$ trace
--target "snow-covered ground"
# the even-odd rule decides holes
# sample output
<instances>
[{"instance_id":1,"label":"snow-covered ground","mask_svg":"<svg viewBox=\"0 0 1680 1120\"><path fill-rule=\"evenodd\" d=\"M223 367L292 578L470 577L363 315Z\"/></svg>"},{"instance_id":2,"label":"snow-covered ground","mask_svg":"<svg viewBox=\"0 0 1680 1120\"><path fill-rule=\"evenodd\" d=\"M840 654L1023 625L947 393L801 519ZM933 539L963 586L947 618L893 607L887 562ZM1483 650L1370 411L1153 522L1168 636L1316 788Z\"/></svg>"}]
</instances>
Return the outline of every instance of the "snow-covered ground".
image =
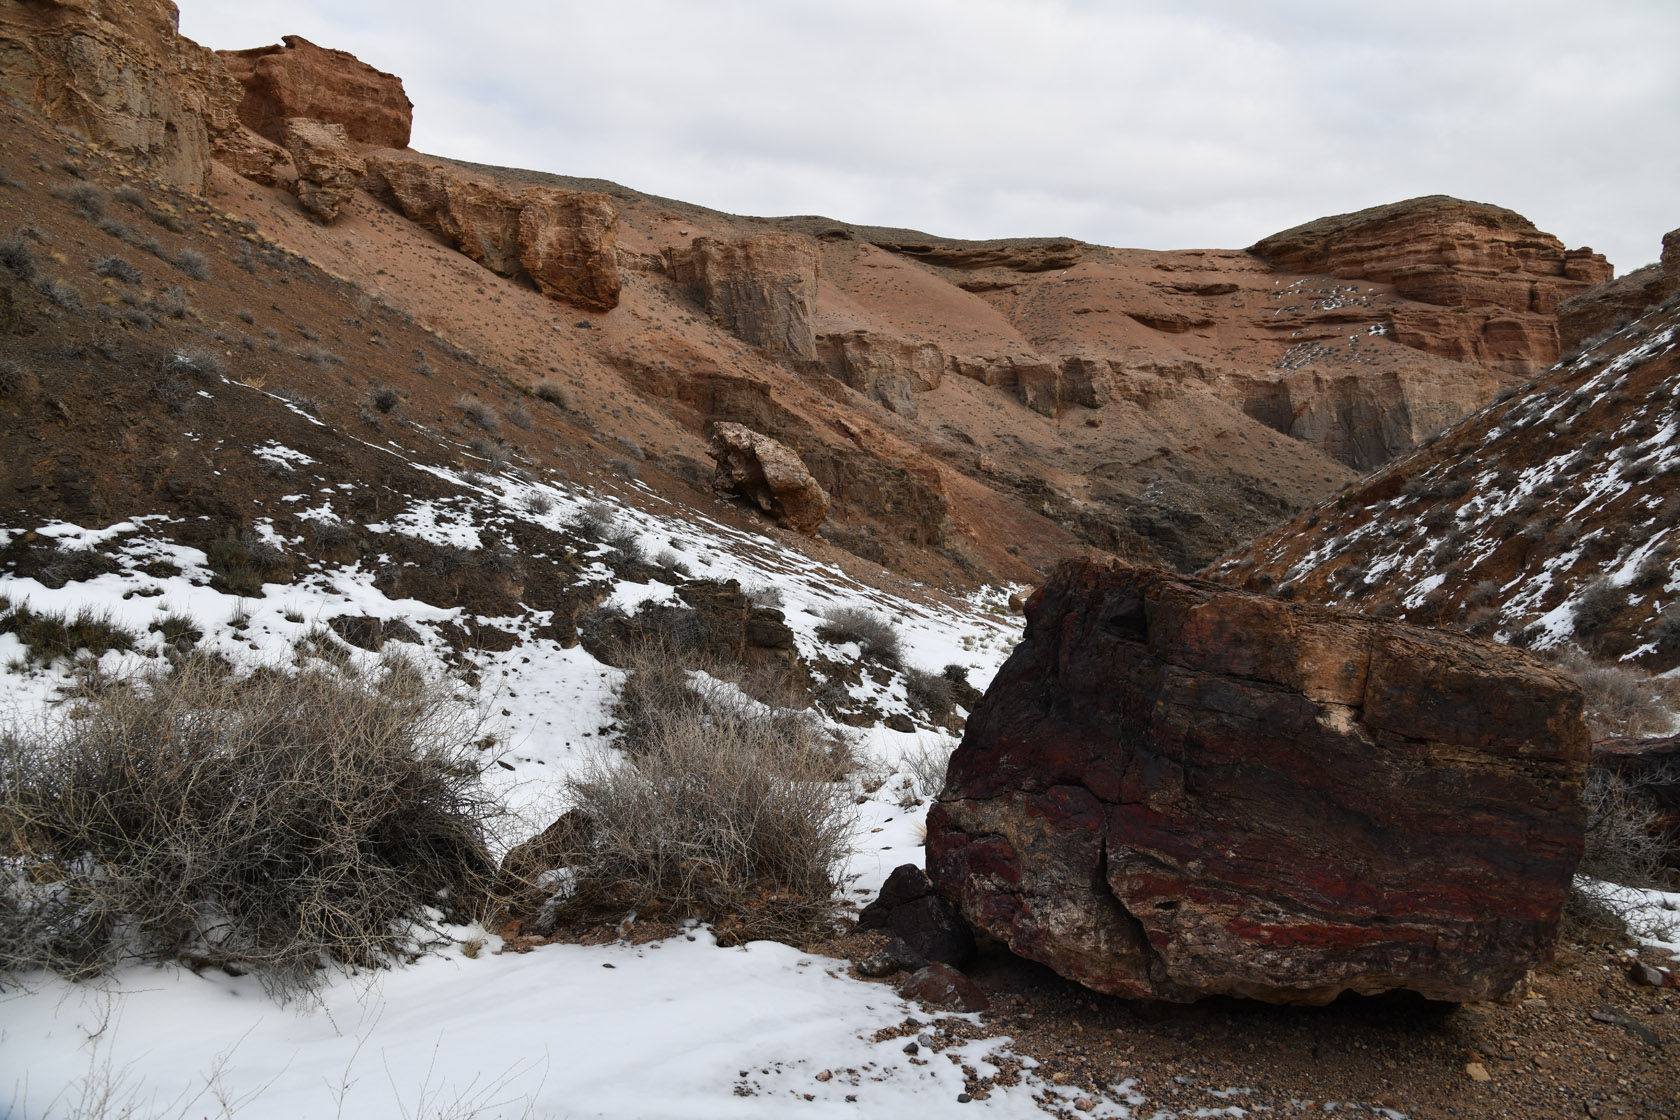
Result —
<instances>
[{"instance_id":1,"label":"snow-covered ground","mask_svg":"<svg viewBox=\"0 0 1680 1120\"><path fill-rule=\"evenodd\" d=\"M251 977L133 964L98 982L71 984L43 974L14 979L0 995L0 1102L7 1117L142 1116L338 1117L666 1117L818 1115L1042 1115L1040 1102L1071 1101L1069 1091L1032 1076L983 1100L960 1102L966 1065L986 1076L988 1055L1009 1053L1007 1037L905 1053L905 1039L871 1040L914 1014L936 1034L938 1017L904 1003L889 986L850 979L845 964L769 942L721 949L704 927L665 942L587 947L555 944L516 954L478 928L443 928L432 952L410 966L335 978L316 993L280 1005ZM69 549L100 547L124 569L53 589L31 578L0 577L0 597L38 612L98 609L139 638L134 652L105 654L100 667L111 674L155 663L164 637L148 628L170 614L190 616L205 635L200 645L247 665L292 663L300 639L341 615L406 621L422 639L400 648L435 673L444 672L446 651L429 626L457 619L460 611L386 598L360 567L321 571L248 600L213 590L206 554L165 539L158 518L93 528L57 523L0 526L7 537L32 531ZM688 516L661 516L620 505L612 517L653 547L675 551L696 574L778 589L802 654L818 652L824 610L860 605L894 621L908 664L934 672L956 662L983 688L1018 638L1019 621L1002 608L1007 588L940 610L887 596L777 543ZM490 621L523 637L511 651L470 653L481 687L459 695L488 714L501 740L501 762L484 773L520 815L512 843L554 819L565 774L601 749L621 671L534 634L542 614ZM873 894L894 865L921 861L926 799L918 799L906 754L954 747L950 734L836 727L887 781L860 796L845 889L858 901ZM599 497L511 479L472 479L458 508L428 502L369 532L409 532L475 548L485 507L567 525ZM31 666L17 636L0 634L0 659L10 721L38 720L72 678L68 665ZM628 607L673 593L659 582L615 586L613 599ZM904 685L866 681L853 691L902 710ZM1136 1094L1122 1082L1091 1116L1128 1116ZM378 655L350 649L352 659L370 664Z\"/></svg>"}]
</instances>

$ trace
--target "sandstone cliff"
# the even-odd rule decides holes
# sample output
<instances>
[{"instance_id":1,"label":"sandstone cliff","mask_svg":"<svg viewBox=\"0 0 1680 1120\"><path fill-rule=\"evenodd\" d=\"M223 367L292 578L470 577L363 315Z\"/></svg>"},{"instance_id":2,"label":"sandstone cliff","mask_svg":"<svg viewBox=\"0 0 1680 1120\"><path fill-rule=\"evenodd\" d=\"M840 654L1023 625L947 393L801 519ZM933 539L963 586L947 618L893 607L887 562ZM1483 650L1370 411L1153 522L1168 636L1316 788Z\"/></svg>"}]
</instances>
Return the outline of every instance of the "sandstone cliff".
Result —
<instances>
[{"instance_id":1,"label":"sandstone cliff","mask_svg":"<svg viewBox=\"0 0 1680 1120\"><path fill-rule=\"evenodd\" d=\"M1418 349L1459 360L1487 362L1513 373L1529 373L1556 360L1559 352L1554 313L1562 300L1610 279L1614 272L1604 258L1588 249L1567 250L1557 238L1536 229L1525 217L1503 208L1438 196L1430 196L1316 220L1256 242L1250 251L1282 270L1294 273L1325 273L1340 279L1371 280L1391 284L1396 294L1427 307L1405 309L1391 319L1399 340Z\"/></svg>"},{"instance_id":2,"label":"sandstone cliff","mask_svg":"<svg viewBox=\"0 0 1680 1120\"><path fill-rule=\"evenodd\" d=\"M207 186L214 139L237 128L238 87L212 52L178 34L178 7L170 0L135 0L129 3L99 4L84 0L0 0L0 96L30 107L63 128L121 154L169 184L200 192Z\"/></svg>"},{"instance_id":3,"label":"sandstone cliff","mask_svg":"<svg viewBox=\"0 0 1680 1120\"><path fill-rule=\"evenodd\" d=\"M376 147L407 148L411 134L412 107L399 77L378 70L346 52L321 48L299 36L287 35L280 44L244 50L216 52L230 74L244 89L237 109L241 121L258 134L276 143L284 143L285 121L301 117L343 126L351 140Z\"/></svg>"},{"instance_id":4,"label":"sandstone cliff","mask_svg":"<svg viewBox=\"0 0 1680 1120\"><path fill-rule=\"evenodd\" d=\"M719 325L771 354L806 359L817 357L812 322L818 294L818 257L813 241L797 235L770 233L727 239L700 237L683 249L672 250L668 257L672 273Z\"/></svg>"}]
</instances>

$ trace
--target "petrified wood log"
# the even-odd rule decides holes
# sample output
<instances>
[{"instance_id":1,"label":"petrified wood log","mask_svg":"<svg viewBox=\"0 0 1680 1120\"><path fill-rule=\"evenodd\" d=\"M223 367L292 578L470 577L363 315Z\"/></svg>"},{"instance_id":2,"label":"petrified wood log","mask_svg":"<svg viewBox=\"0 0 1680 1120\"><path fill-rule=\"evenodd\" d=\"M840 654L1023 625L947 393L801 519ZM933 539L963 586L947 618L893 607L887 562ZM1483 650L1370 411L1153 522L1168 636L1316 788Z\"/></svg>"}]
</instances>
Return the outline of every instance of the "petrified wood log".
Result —
<instances>
[{"instance_id":1,"label":"petrified wood log","mask_svg":"<svg viewBox=\"0 0 1680 1120\"><path fill-rule=\"evenodd\" d=\"M1549 955L1584 833L1580 794L1590 746L1576 686L1527 654L1474 639L1251 595L1157 570L1078 560L1064 565L1028 605L1026 634L974 713L928 824L928 870L937 888L977 928L1099 992L1183 1002L1218 993L1291 1003L1325 1003L1342 993L1408 989L1437 1000L1497 998Z\"/></svg>"}]
</instances>

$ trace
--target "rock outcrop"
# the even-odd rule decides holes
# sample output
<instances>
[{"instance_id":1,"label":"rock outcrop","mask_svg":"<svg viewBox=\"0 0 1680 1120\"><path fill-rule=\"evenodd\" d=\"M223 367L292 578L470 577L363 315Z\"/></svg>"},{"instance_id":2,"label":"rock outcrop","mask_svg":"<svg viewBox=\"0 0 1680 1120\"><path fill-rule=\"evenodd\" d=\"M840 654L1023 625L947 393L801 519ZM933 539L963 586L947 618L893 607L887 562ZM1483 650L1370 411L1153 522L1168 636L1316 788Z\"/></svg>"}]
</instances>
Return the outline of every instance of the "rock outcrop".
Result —
<instances>
[{"instance_id":1,"label":"rock outcrop","mask_svg":"<svg viewBox=\"0 0 1680 1120\"><path fill-rule=\"evenodd\" d=\"M1638 269L1564 301L1557 308L1559 342L1565 353L1575 351L1595 336L1618 329L1651 307L1680 292L1680 228L1664 235L1661 262Z\"/></svg>"},{"instance_id":2,"label":"rock outcrop","mask_svg":"<svg viewBox=\"0 0 1680 1120\"><path fill-rule=\"evenodd\" d=\"M384 150L367 155L368 189L418 224L450 241L464 254L497 274L532 283L548 296L587 310L606 311L616 306L621 287L616 257L617 211L608 195L548 188L511 186L473 175L451 165Z\"/></svg>"},{"instance_id":3,"label":"rock outcrop","mask_svg":"<svg viewBox=\"0 0 1680 1120\"><path fill-rule=\"evenodd\" d=\"M910 418L917 416L914 394L938 388L943 378L947 358L937 345L915 342L863 330L820 336L816 341L818 356L830 373L854 389L876 400L888 409Z\"/></svg>"},{"instance_id":4,"label":"rock outcrop","mask_svg":"<svg viewBox=\"0 0 1680 1120\"><path fill-rule=\"evenodd\" d=\"M1582 785L1589 749L1578 688L1528 655L1473 639L1255 596L1156 570L1071 560L1029 601L1026 635L973 714L928 823L928 870L937 888L978 929L1096 991L1181 1002L1217 993L1291 1003L1325 1003L1341 993L1406 989L1451 1002L1498 998L1548 955L1583 841Z\"/></svg>"},{"instance_id":5,"label":"rock outcrop","mask_svg":"<svg viewBox=\"0 0 1680 1120\"><path fill-rule=\"evenodd\" d=\"M244 89L238 104L238 117L251 130L277 144L285 144L286 121L300 117L343 126L351 141L380 147L406 148L411 136L412 108L400 78L371 67L347 52L322 48L299 36L285 36L281 44L245 50L216 52L228 72Z\"/></svg>"},{"instance_id":6,"label":"rock outcrop","mask_svg":"<svg viewBox=\"0 0 1680 1120\"><path fill-rule=\"evenodd\" d=\"M1614 272L1606 259L1588 249L1571 250L1512 210L1440 196L1429 196L1317 220L1266 238L1249 250L1280 270L1389 283L1397 295L1427 306L1402 308L1394 314L1392 328L1401 343L1457 360L1487 363L1511 373L1528 373L1556 361L1559 350L1554 311L1563 300L1609 279Z\"/></svg>"},{"instance_id":7,"label":"rock outcrop","mask_svg":"<svg viewBox=\"0 0 1680 1120\"><path fill-rule=\"evenodd\" d=\"M806 359L817 358L813 319L817 305L818 257L815 242L809 237L783 233L760 233L729 239L698 237L686 248L668 251L667 258L673 276L720 326L772 355Z\"/></svg>"},{"instance_id":8,"label":"rock outcrop","mask_svg":"<svg viewBox=\"0 0 1680 1120\"><path fill-rule=\"evenodd\" d=\"M607 195L596 193L541 191L528 195L517 219L520 262L538 288L548 297L588 310L605 311L616 307L622 286L617 265L617 211Z\"/></svg>"},{"instance_id":9,"label":"rock outcrop","mask_svg":"<svg viewBox=\"0 0 1680 1120\"><path fill-rule=\"evenodd\" d=\"M736 423L716 423L708 451L717 463L715 486L721 491L739 493L790 530L812 534L826 516L831 501L797 454L776 440Z\"/></svg>"},{"instance_id":10,"label":"rock outcrop","mask_svg":"<svg viewBox=\"0 0 1680 1120\"><path fill-rule=\"evenodd\" d=\"M284 135L285 145L297 170L296 188L299 200L304 209L324 223L330 223L337 218L341 208L351 197L366 174L366 164L353 148L342 125L301 118L286 120Z\"/></svg>"},{"instance_id":11,"label":"rock outcrop","mask_svg":"<svg viewBox=\"0 0 1680 1120\"><path fill-rule=\"evenodd\" d=\"M141 168L176 187L202 192L208 182L214 138L235 128L239 89L213 53L179 34L177 6L168 0L137 0L115 4L92 3L87 0L0 0L0 96L28 106L51 122L134 161Z\"/></svg>"}]
</instances>

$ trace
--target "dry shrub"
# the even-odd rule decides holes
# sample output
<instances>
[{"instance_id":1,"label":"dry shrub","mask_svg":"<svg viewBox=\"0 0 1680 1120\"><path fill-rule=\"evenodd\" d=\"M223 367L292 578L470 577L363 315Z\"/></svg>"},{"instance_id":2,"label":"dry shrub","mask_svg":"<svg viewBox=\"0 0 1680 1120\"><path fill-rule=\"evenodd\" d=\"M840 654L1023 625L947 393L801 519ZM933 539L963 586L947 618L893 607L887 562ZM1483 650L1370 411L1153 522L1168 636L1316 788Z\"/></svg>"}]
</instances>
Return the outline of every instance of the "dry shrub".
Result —
<instances>
[{"instance_id":1,"label":"dry shrub","mask_svg":"<svg viewBox=\"0 0 1680 1120\"><path fill-rule=\"evenodd\" d=\"M66 612L34 612L25 604L0 604L0 634L15 634L26 648L30 663L50 665L57 659L72 660L83 651L96 660L111 651L127 652L134 648L135 636L117 624L109 611L88 607L81 608L73 615Z\"/></svg>"},{"instance_id":2,"label":"dry shrub","mask_svg":"<svg viewBox=\"0 0 1680 1120\"><path fill-rule=\"evenodd\" d=\"M587 827L575 831L584 839L562 854L564 889L550 900L538 926L614 923L630 911L655 922L710 921L726 943L761 938L797 940L837 914L838 869L849 850L853 811L847 787L838 783L832 743L814 715L758 704L733 687L706 677L691 682L666 652L650 645L634 659L619 710L624 726L617 753L602 755L567 779L566 794Z\"/></svg>"},{"instance_id":3,"label":"dry shrub","mask_svg":"<svg viewBox=\"0 0 1680 1120\"><path fill-rule=\"evenodd\" d=\"M91 976L130 956L178 959L197 965L257 969L277 995L311 987L327 962L376 967L412 945L412 926L429 908L473 906L491 871L486 832L501 809L478 781L479 719L411 665L394 659L368 680L337 673L261 670L241 678L213 659L195 656L137 679L105 683L37 728L8 735L0 755L0 971L50 968L69 977Z\"/></svg>"},{"instance_id":4,"label":"dry shrub","mask_svg":"<svg viewBox=\"0 0 1680 1120\"><path fill-rule=\"evenodd\" d=\"M1675 717L1669 707L1677 699L1675 682L1653 677L1635 668L1595 662L1578 650L1566 649L1556 657L1556 666L1578 684L1584 695L1584 715L1593 738L1639 737L1666 733Z\"/></svg>"},{"instance_id":5,"label":"dry shrub","mask_svg":"<svg viewBox=\"0 0 1680 1120\"><path fill-rule=\"evenodd\" d=\"M824 613L825 624L817 629L817 636L825 640L838 643L853 642L859 645L863 656L872 658L888 666L897 666L901 656L899 635L891 623L862 608L846 607L833 609Z\"/></svg>"},{"instance_id":6,"label":"dry shrub","mask_svg":"<svg viewBox=\"0 0 1680 1120\"><path fill-rule=\"evenodd\" d=\"M1621 909L1603 883L1641 888L1665 886L1666 866L1673 861L1676 837L1666 835L1651 790L1680 781L1680 776L1667 768L1649 771L1632 778L1607 767L1596 767L1590 771L1582 795L1587 811L1585 850L1577 871L1578 875L1565 906L1566 933L1576 936L1590 930L1608 930L1619 934L1624 928Z\"/></svg>"},{"instance_id":7,"label":"dry shrub","mask_svg":"<svg viewBox=\"0 0 1680 1120\"><path fill-rule=\"evenodd\" d=\"M954 713L956 702L956 682L942 675L936 675L914 668L905 668L904 675L907 695L912 705L923 711L935 721L942 723Z\"/></svg>"},{"instance_id":8,"label":"dry shrub","mask_svg":"<svg viewBox=\"0 0 1680 1120\"><path fill-rule=\"evenodd\" d=\"M534 385L532 391L538 398L553 404L567 412L575 412L577 408L576 396L569 387L552 379L544 378Z\"/></svg>"},{"instance_id":9,"label":"dry shrub","mask_svg":"<svg viewBox=\"0 0 1680 1120\"><path fill-rule=\"evenodd\" d=\"M919 739L915 747L904 753L901 769L909 776L914 792L918 798L929 799L936 797L944 787L950 761L954 748L947 742L937 739L931 740Z\"/></svg>"}]
</instances>

